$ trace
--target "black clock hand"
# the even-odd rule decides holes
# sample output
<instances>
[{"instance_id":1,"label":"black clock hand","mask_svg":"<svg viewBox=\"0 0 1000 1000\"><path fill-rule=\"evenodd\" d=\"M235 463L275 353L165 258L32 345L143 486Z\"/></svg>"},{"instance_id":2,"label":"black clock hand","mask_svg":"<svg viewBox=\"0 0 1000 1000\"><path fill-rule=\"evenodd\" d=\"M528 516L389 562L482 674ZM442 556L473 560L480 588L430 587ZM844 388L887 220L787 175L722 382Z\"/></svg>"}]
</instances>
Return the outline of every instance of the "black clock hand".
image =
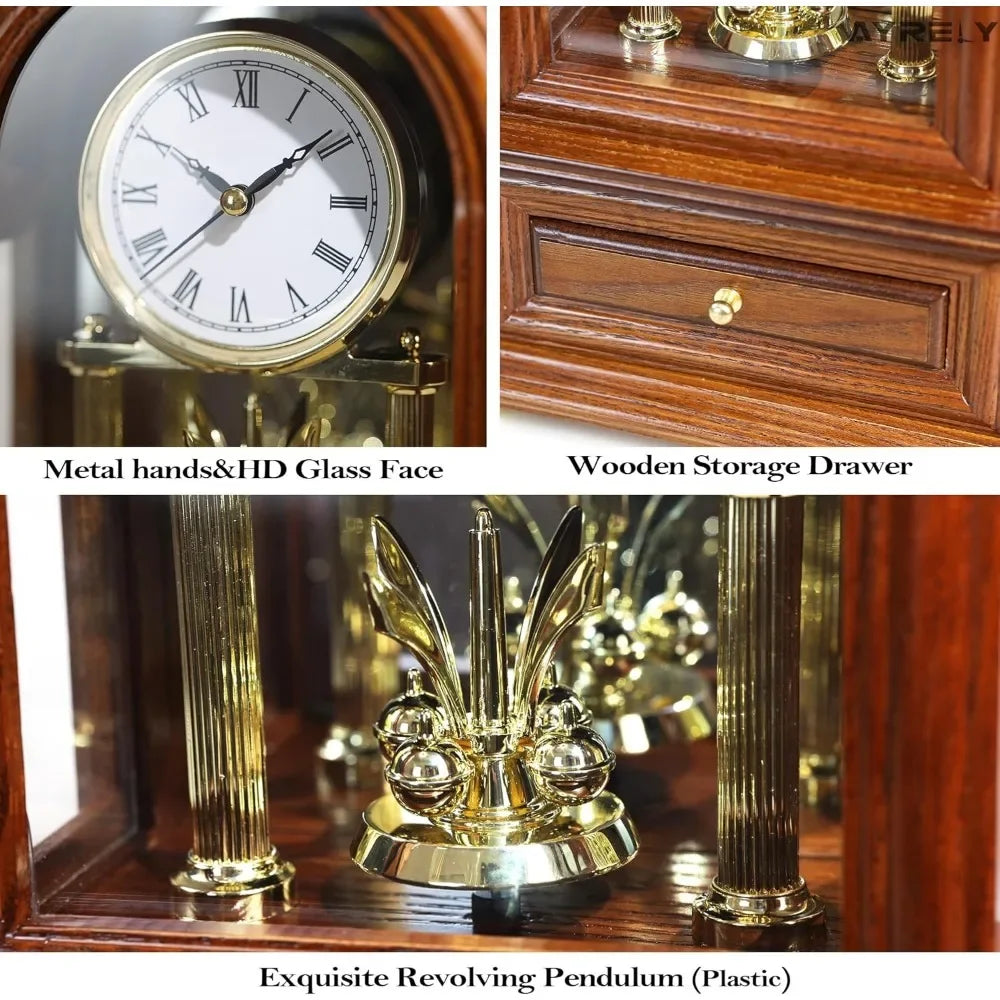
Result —
<instances>
[{"instance_id":1,"label":"black clock hand","mask_svg":"<svg viewBox=\"0 0 1000 1000\"><path fill-rule=\"evenodd\" d=\"M284 172L303 159L318 143L333 132L331 128L309 144L297 148L290 156L283 159L280 163L266 171L258 177L246 188L245 192L248 198L258 193L278 179Z\"/></svg>"},{"instance_id":2,"label":"black clock hand","mask_svg":"<svg viewBox=\"0 0 1000 1000\"><path fill-rule=\"evenodd\" d=\"M140 280L145 280L150 274L178 252L218 219L225 214L221 209L210 218L184 240L140 275Z\"/></svg>"},{"instance_id":3,"label":"black clock hand","mask_svg":"<svg viewBox=\"0 0 1000 1000\"><path fill-rule=\"evenodd\" d=\"M221 194L227 190L230 186L221 176L213 172L207 167L203 166L197 159L187 156L180 151L177 147L171 146L171 152L174 153L202 178L206 180L211 186Z\"/></svg>"}]
</instances>

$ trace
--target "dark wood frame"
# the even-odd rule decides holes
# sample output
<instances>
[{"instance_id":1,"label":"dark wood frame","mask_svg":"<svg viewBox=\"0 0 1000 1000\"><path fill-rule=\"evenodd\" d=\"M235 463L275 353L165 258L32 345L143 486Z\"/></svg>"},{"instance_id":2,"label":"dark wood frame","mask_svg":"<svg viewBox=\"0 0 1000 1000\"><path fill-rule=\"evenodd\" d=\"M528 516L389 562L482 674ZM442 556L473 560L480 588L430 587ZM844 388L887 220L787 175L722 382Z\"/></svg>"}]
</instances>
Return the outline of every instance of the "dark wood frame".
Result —
<instances>
[{"instance_id":1,"label":"dark wood frame","mask_svg":"<svg viewBox=\"0 0 1000 1000\"><path fill-rule=\"evenodd\" d=\"M506 407L578 419L675 441L737 444L996 444L1000 439L1000 95L995 45L942 45L935 127L918 131L872 108L845 115L819 111L815 122L736 86L642 87L628 68L589 65L559 54L553 38L575 14L563 8L555 26L545 6L501 10L501 401ZM940 364L925 367L817 347L798 353L782 341L581 304L545 294L534 251L538 226L579 226L612 250L616 238L686 240L693 254L718 247L737 256L761 249L761 217L782 221L766 231L769 255L839 268L862 284L870 272L937 287L948 296L947 339ZM1000 8L951 9L968 31L976 17L1000 17Z\"/></svg>"},{"instance_id":2,"label":"dark wood frame","mask_svg":"<svg viewBox=\"0 0 1000 1000\"><path fill-rule=\"evenodd\" d=\"M453 244L453 270L454 274L452 376L454 444L462 446L483 446L486 442L485 290L486 274L485 211L486 167L486 21L484 7L370 7L370 13L409 60L427 90L442 128L451 158L454 197ZM0 9L0 120L23 62L66 7L12 7ZM19 386L31 384L27 359L21 359L16 377Z\"/></svg>"},{"instance_id":3,"label":"dark wood frame","mask_svg":"<svg viewBox=\"0 0 1000 1000\"><path fill-rule=\"evenodd\" d=\"M1000 499L989 497L845 497L842 561L844 702L843 946L853 950L984 950L993 948L996 847L998 672L1000 665ZM13 949L130 949L275 948L539 950L601 947L601 941L456 935L283 926L248 928L217 923L193 924L162 919L33 913L29 836L26 822L5 511L0 509L0 815L0 943Z\"/></svg>"}]
</instances>

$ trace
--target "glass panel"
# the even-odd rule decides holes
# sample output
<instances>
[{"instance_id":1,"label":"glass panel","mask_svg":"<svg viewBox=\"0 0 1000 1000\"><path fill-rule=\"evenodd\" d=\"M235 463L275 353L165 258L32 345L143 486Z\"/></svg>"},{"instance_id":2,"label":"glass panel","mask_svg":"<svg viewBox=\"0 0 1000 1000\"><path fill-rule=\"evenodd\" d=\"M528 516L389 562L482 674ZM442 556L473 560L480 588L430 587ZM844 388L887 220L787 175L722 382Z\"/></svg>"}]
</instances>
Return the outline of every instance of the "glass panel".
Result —
<instances>
[{"instance_id":1,"label":"glass panel","mask_svg":"<svg viewBox=\"0 0 1000 1000\"><path fill-rule=\"evenodd\" d=\"M25 749L26 788L36 867L36 894L41 901L115 848L134 831L136 820L134 786L137 764L132 736L131 679L127 674L128 606L123 597L120 560L124 536L111 528L122 502L101 498L73 497L51 505L43 498L9 499L12 570Z\"/></svg>"},{"instance_id":2,"label":"glass panel","mask_svg":"<svg viewBox=\"0 0 1000 1000\"><path fill-rule=\"evenodd\" d=\"M889 114L922 130L932 125L936 91L933 79L903 83L889 81L879 70L879 61L888 56L893 35L891 7L777 6L643 8L591 7L553 9L555 55L626 73L632 85L683 92L688 86L697 87L698 93L778 110L858 116ZM955 30L950 21L931 21L931 8L905 8L901 39L911 45L901 55L923 54L923 46L945 39ZM674 18L676 35L667 25ZM643 31L652 41L638 40Z\"/></svg>"}]
</instances>

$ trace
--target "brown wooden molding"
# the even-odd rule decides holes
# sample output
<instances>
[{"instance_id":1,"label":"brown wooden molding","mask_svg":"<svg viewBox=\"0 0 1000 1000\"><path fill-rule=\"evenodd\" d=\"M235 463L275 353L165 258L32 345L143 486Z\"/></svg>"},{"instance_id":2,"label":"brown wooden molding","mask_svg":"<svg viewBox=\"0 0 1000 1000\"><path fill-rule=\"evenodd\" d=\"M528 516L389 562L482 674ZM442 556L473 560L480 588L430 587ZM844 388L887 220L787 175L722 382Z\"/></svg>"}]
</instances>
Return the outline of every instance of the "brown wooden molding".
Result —
<instances>
[{"instance_id":1,"label":"brown wooden molding","mask_svg":"<svg viewBox=\"0 0 1000 1000\"><path fill-rule=\"evenodd\" d=\"M24 61L45 32L66 8L50 6L13 6L0 9L0 37L3 41L0 47L0 118L4 111L18 73Z\"/></svg>"},{"instance_id":2,"label":"brown wooden molding","mask_svg":"<svg viewBox=\"0 0 1000 1000\"><path fill-rule=\"evenodd\" d=\"M998 665L1000 658L1000 501L996 497L849 497L844 499L842 583L843 616L845 948L855 950L992 950L994 943L995 905Z\"/></svg>"},{"instance_id":3,"label":"brown wooden molding","mask_svg":"<svg viewBox=\"0 0 1000 1000\"><path fill-rule=\"evenodd\" d=\"M936 125L972 178L979 184L1000 195L1000 62L995 53L1000 40L1000 25L992 31L989 44L941 44L936 47L939 65L937 85ZM957 22L957 28L966 39L981 36L980 24L1000 23L1000 6L937 8L935 16Z\"/></svg>"},{"instance_id":4,"label":"brown wooden molding","mask_svg":"<svg viewBox=\"0 0 1000 1000\"><path fill-rule=\"evenodd\" d=\"M31 913L32 885L30 839L27 819L22 748L17 659L15 639L7 523L6 500L0 496L0 945L26 921Z\"/></svg>"},{"instance_id":5,"label":"brown wooden molding","mask_svg":"<svg viewBox=\"0 0 1000 1000\"><path fill-rule=\"evenodd\" d=\"M501 145L504 152L532 154L739 189L837 208L842 214L863 213L965 226L985 233L1000 233L1000 199L987 186L1000 145L1000 103L995 33L990 43L942 44L938 118L896 114L892 109L855 102L848 115L834 103L807 97L770 101L766 84L686 73L684 68L653 72L626 64L619 54L584 54L553 36L549 19L536 8L514 8L503 12L501 45L503 71ZM591 32L614 39L617 9L581 7ZM844 59L865 61L856 71L866 77L880 50L878 42L847 47ZM709 8L682 9L687 25L679 43L688 45L708 15ZM978 38L973 22L996 8L967 8L962 23ZM954 20L958 7L940 15Z\"/></svg>"}]
</instances>

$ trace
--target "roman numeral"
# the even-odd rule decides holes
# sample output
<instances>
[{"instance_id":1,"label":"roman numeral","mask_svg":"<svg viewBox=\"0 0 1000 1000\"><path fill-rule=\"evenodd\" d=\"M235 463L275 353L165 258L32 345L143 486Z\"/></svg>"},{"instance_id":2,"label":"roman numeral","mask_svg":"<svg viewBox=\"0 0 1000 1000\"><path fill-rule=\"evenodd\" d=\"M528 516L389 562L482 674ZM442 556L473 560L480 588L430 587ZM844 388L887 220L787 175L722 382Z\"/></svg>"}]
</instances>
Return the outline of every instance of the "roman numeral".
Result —
<instances>
[{"instance_id":1,"label":"roman numeral","mask_svg":"<svg viewBox=\"0 0 1000 1000\"><path fill-rule=\"evenodd\" d=\"M298 99L292 109L290 113L285 120L286 122L291 123L294 116L308 93L308 88L303 88L303 89Z\"/></svg>"},{"instance_id":2,"label":"roman numeral","mask_svg":"<svg viewBox=\"0 0 1000 1000\"><path fill-rule=\"evenodd\" d=\"M153 205L157 204L158 199L157 190L157 184L153 184L145 186L134 186L124 181L122 185L121 202L126 203L149 204Z\"/></svg>"},{"instance_id":3,"label":"roman numeral","mask_svg":"<svg viewBox=\"0 0 1000 1000\"><path fill-rule=\"evenodd\" d=\"M167 249L167 238L163 230L159 228L132 241L132 245L136 254L140 259L143 266L147 268L154 261Z\"/></svg>"},{"instance_id":4,"label":"roman numeral","mask_svg":"<svg viewBox=\"0 0 1000 1000\"><path fill-rule=\"evenodd\" d=\"M321 239L313 252L313 254L342 272L346 271L351 262L351 258L336 250Z\"/></svg>"},{"instance_id":5,"label":"roman numeral","mask_svg":"<svg viewBox=\"0 0 1000 1000\"><path fill-rule=\"evenodd\" d=\"M237 288L231 285L231 322L236 323L243 322L250 323L251 321L247 303L245 290L241 290L237 299Z\"/></svg>"},{"instance_id":6,"label":"roman numeral","mask_svg":"<svg viewBox=\"0 0 1000 1000\"><path fill-rule=\"evenodd\" d=\"M201 284L201 276L196 273L193 269L189 269L177 288L171 295L181 304L193 309L195 305L195 301Z\"/></svg>"},{"instance_id":7,"label":"roman numeral","mask_svg":"<svg viewBox=\"0 0 1000 1000\"><path fill-rule=\"evenodd\" d=\"M336 152L340 151L353 143L353 138L349 135L345 135L336 140L329 145L317 150L317 154L322 160Z\"/></svg>"},{"instance_id":8,"label":"roman numeral","mask_svg":"<svg viewBox=\"0 0 1000 1000\"><path fill-rule=\"evenodd\" d=\"M331 195L329 201L329 206L331 210L337 208L359 209L367 212L368 204L368 196L335 196Z\"/></svg>"},{"instance_id":9,"label":"roman numeral","mask_svg":"<svg viewBox=\"0 0 1000 1000\"><path fill-rule=\"evenodd\" d=\"M258 108L258 70L242 70L236 69L235 72L238 89L238 93L233 107L252 108Z\"/></svg>"},{"instance_id":10,"label":"roman numeral","mask_svg":"<svg viewBox=\"0 0 1000 1000\"><path fill-rule=\"evenodd\" d=\"M137 137L153 144L165 159L171 148L171 144L165 143L155 139L144 126L137 133Z\"/></svg>"},{"instance_id":11,"label":"roman numeral","mask_svg":"<svg viewBox=\"0 0 1000 1000\"><path fill-rule=\"evenodd\" d=\"M175 88L175 90L183 99L186 105L189 115L189 122L193 122L209 114L194 81L190 81Z\"/></svg>"},{"instance_id":12,"label":"roman numeral","mask_svg":"<svg viewBox=\"0 0 1000 1000\"><path fill-rule=\"evenodd\" d=\"M307 303L305 301L286 278L286 288L291 304L292 311L296 312L307 307Z\"/></svg>"}]
</instances>

